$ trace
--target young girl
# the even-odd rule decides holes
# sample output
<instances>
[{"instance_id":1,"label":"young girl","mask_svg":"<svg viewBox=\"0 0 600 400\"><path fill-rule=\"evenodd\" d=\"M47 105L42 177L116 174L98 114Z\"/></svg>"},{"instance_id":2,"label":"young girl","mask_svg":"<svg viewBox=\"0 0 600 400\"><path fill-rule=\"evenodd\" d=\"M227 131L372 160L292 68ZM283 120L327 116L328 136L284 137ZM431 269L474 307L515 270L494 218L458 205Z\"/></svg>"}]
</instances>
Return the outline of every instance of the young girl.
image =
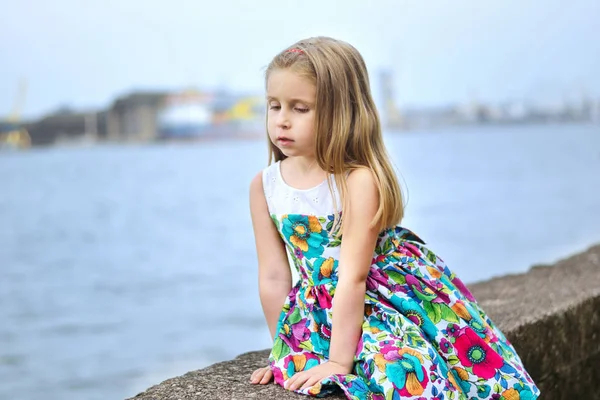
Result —
<instances>
[{"instance_id":1,"label":"young girl","mask_svg":"<svg viewBox=\"0 0 600 400\"><path fill-rule=\"evenodd\" d=\"M512 346L479 306L467 288L416 234L397 225L403 217L403 202L395 174L383 143L379 119L370 91L366 66L359 52L349 44L329 38L319 37L300 41L277 55L268 66L266 76L270 165L253 179L250 189L250 204L259 264L259 284L261 303L274 342L268 365L252 373L251 382L265 384L274 379L276 383L298 393L321 397L339 388L351 399L536 399L539 392ZM299 278L293 287L289 259Z\"/></svg>"}]
</instances>

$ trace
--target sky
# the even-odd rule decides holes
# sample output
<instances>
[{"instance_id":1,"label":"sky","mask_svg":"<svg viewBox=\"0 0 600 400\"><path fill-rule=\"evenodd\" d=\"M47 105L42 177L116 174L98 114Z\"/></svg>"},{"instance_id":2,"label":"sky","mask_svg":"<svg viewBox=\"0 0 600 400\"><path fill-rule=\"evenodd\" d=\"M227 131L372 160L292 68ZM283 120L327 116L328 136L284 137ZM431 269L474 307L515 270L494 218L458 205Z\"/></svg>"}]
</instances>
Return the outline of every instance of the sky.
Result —
<instances>
[{"instance_id":1,"label":"sky","mask_svg":"<svg viewBox=\"0 0 600 400\"><path fill-rule=\"evenodd\" d=\"M263 94L263 69L278 51L302 38L320 35L336 37L352 44L363 54L372 77L373 90L377 93L377 72L386 69L393 71L395 99L400 107L436 106L457 103L521 100L550 103L578 99L584 95L600 99L600 0L469 0L435 1L381 0L369 2L358 0L331 1L327 0L280 1L268 0L219 0L215 1L187 0L156 1L152 0L19 0L0 0L3 18L0 27L0 116L12 113L20 83L24 83L26 96L18 110L24 118L36 118L65 106L85 110L106 108L118 97L136 90L182 90L191 87L206 90L226 88L234 92Z\"/></svg>"}]
</instances>

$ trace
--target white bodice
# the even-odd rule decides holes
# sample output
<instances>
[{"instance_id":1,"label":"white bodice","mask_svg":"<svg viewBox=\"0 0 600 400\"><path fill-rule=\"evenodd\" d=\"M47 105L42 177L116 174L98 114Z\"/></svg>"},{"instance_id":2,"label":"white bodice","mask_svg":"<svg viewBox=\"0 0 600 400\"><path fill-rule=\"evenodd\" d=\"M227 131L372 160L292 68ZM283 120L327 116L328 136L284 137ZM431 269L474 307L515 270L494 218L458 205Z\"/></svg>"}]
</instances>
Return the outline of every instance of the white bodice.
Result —
<instances>
[{"instance_id":1,"label":"white bodice","mask_svg":"<svg viewBox=\"0 0 600 400\"><path fill-rule=\"evenodd\" d=\"M263 170L263 187L270 215L296 214L320 216L322 217L334 214L336 210L327 180L325 180L318 185L308 189L297 189L290 186L285 182L281 174L280 165L280 161L272 164ZM338 189L332 176L333 189L337 204L337 212L341 211L341 203Z\"/></svg>"}]
</instances>

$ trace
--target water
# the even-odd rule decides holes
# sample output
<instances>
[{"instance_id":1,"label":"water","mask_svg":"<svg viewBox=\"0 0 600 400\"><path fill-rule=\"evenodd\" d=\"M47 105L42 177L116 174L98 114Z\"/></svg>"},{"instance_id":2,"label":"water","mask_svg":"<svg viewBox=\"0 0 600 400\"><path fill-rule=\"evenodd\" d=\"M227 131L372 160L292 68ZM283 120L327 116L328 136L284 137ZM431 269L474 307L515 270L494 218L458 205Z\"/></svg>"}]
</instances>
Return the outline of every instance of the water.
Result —
<instances>
[{"instance_id":1,"label":"water","mask_svg":"<svg viewBox=\"0 0 600 400\"><path fill-rule=\"evenodd\" d=\"M264 141L132 147L59 148L0 154L0 399L117 399L131 396L163 380L251 350L268 348L269 339L258 299L254 248L248 209L248 184L267 161ZM387 136L388 146L408 188L409 201L404 225L416 231L467 282L526 270L531 264L554 261L600 241L600 126L587 126L472 128Z\"/></svg>"}]
</instances>

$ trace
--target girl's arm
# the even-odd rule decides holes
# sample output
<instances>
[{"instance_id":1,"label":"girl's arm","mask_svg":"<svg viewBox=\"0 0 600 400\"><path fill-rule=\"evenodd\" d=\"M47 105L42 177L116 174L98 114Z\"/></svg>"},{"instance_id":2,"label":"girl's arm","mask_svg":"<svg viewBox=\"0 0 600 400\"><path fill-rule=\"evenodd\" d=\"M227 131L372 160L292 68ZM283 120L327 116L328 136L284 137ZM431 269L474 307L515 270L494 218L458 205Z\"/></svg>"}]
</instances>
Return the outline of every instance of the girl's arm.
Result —
<instances>
[{"instance_id":1,"label":"girl's arm","mask_svg":"<svg viewBox=\"0 0 600 400\"><path fill-rule=\"evenodd\" d=\"M273 222L270 217L263 189L262 173L259 173L252 181L250 187L250 205L252 221L258 258L259 286L260 298L263 310L272 339L274 339L277 324L284 302L292 287L292 277L283 241L279 235Z\"/></svg>"},{"instance_id":2,"label":"girl's arm","mask_svg":"<svg viewBox=\"0 0 600 400\"><path fill-rule=\"evenodd\" d=\"M379 196L374 177L371 171L365 168L361 168L353 171L347 179L349 202L348 209L344 209L344 222L339 267L339 278L333 302L330 353L330 361L338 364L350 371L353 365L354 356L361 333L364 314L364 303L366 288L366 281L371 264L379 231L378 227L370 227L379 205Z\"/></svg>"}]
</instances>

